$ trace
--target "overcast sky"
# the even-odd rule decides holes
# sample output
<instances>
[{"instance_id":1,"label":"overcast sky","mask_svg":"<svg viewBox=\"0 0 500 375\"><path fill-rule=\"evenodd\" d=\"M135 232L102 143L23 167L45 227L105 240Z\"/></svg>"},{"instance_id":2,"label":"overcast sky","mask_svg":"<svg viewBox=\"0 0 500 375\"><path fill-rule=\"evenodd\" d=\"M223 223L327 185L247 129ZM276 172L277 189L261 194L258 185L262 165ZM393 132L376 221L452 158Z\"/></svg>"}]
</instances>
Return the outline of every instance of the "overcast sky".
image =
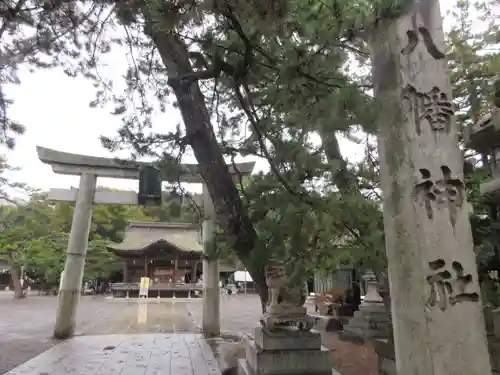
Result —
<instances>
[{"instance_id":1,"label":"overcast sky","mask_svg":"<svg viewBox=\"0 0 500 375\"><path fill-rule=\"evenodd\" d=\"M8 87L7 94L15 102L9 115L24 124L27 129L26 134L18 138L15 150L7 153L10 164L21 168L20 172L16 172L11 176L20 181L25 182L36 188L47 190L52 187L59 188L67 188L78 185L78 177L53 174L50 166L40 163L36 153L36 146L38 145L62 151L96 156L115 157L121 154L111 154L102 147L99 140L99 135L114 135L120 124L120 118L112 115L107 110L90 108L88 104L94 97L95 90L90 82L83 79L69 78L59 70L30 72L20 71L21 85ZM123 54L116 53L109 56L108 66L100 69L100 74L107 77L112 77L119 82L121 74L126 71L127 59ZM179 112L173 108L168 108L166 113L157 115L153 124L156 130L162 129L166 132L176 126L181 120ZM99 185L117 188L136 189L137 181L109 179L99 179ZM362 156L362 147L343 140L341 146L343 152L352 160ZM442 11L451 9L456 0L441 0ZM261 169L267 166L261 161L257 167ZM125 151L121 156L129 156Z\"/></svg>"}]
</instances>

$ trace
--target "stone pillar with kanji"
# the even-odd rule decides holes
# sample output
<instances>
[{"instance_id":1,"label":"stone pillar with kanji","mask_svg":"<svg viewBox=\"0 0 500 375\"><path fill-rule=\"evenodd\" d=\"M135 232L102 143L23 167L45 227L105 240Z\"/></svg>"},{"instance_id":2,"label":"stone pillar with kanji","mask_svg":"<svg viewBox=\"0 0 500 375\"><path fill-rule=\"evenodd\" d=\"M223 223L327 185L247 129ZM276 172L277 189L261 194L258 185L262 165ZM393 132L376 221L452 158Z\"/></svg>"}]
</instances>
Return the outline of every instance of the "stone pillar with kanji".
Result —
<instances>
[{"instance_id":1,"label":"stone pillar with kanji","mask_svg":"<svg viewBox=\"0 0 500 375\"><path fill-rule=\"evenodd\" d=\"M420 0L409 14L396 20L380 21L370 36L375 94L380 107L378 118L381 180L384 202L384 216L397 374L408 375L491 375L482 309L463 173L463 157L458 145L458 129L455 118L445 53L446 49L438 0Z\"/></svg>"}]
</instances>

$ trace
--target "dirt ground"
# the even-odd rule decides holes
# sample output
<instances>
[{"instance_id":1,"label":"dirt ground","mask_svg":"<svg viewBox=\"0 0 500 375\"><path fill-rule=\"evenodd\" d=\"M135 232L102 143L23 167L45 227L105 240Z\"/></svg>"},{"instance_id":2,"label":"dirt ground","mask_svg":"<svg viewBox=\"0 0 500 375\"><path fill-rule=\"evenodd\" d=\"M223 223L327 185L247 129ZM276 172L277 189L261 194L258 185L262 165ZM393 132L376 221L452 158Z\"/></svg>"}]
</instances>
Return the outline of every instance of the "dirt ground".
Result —
<instances>
[{"instance_id":1,"label":"dirt ground","mask_svg":"<svg viewBox=\"0 0 500 375\"><path fill-rule=\"evenodd\" d=\"M378 372L376 355L374 349L370 344L360 345L340 340L336 333L322 333L323 345L331 349L334 367L341 375L377 375Z\"/></svg>"}]
</instances>

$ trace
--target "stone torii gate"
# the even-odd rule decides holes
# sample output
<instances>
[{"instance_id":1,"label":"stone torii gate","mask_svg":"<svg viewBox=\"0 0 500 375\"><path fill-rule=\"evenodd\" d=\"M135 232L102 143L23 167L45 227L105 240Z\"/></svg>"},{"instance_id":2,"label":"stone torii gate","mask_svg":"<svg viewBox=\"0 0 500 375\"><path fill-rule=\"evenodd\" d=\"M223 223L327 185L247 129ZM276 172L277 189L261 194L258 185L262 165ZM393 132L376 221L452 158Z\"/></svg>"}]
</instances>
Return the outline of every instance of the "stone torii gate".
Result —
<instances>
[{"instance_id":1,"label":"stone torii gate","mask_svg":"<svg viewBox=\"0 0 500 375\"><path fill-rule=\"evenodd\" d=\"M81 291L92 213L92 204L139 204L139 195L134 192L114 192L96 191L97 177L132 179L138 179L142 168L152 167L151 163L138 162L109 158L96 157L62 152L37 146L38 158L44 163L50 165L55 173L80 176L79 189L50 189L48 199L56 201L69 201L76 202L69 239L67 254L59 295L54 337L59 338L68 338L74 334L76 326L76 312ZM204 286L203 297L203 329L205 336L212 337L220 334L219 260L203 259ZM214 236L214 208L207 189L203 184L203 209L204 213L203 230L203 244L205 253ZM161 181L172 182L203 183L196 164L181 164L181 171L174 176L160 175ZM255 162L236 164L236 168L229 167L230 173L244 176L252 173Z\"/></svg>"}]
</instances>

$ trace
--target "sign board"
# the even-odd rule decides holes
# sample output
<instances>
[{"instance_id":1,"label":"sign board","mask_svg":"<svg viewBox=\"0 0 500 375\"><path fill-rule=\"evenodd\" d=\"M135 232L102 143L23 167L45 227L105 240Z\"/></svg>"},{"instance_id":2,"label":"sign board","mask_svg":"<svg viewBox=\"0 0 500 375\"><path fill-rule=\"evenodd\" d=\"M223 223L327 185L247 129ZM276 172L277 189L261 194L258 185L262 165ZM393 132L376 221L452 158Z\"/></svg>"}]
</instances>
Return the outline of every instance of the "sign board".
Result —
<instances>
[{"instance_id":1,"label":"sign board","mask_svg":"<svg viewBox=\"0 0 500 375\"><path fill-rule=\"evenodd\" d=\"M139 297L143 297L147 298L148 296L149 289L150 283L150 278L146 277L141 277L140 283L139 296Z\"/></svg>"}]
</instances>

